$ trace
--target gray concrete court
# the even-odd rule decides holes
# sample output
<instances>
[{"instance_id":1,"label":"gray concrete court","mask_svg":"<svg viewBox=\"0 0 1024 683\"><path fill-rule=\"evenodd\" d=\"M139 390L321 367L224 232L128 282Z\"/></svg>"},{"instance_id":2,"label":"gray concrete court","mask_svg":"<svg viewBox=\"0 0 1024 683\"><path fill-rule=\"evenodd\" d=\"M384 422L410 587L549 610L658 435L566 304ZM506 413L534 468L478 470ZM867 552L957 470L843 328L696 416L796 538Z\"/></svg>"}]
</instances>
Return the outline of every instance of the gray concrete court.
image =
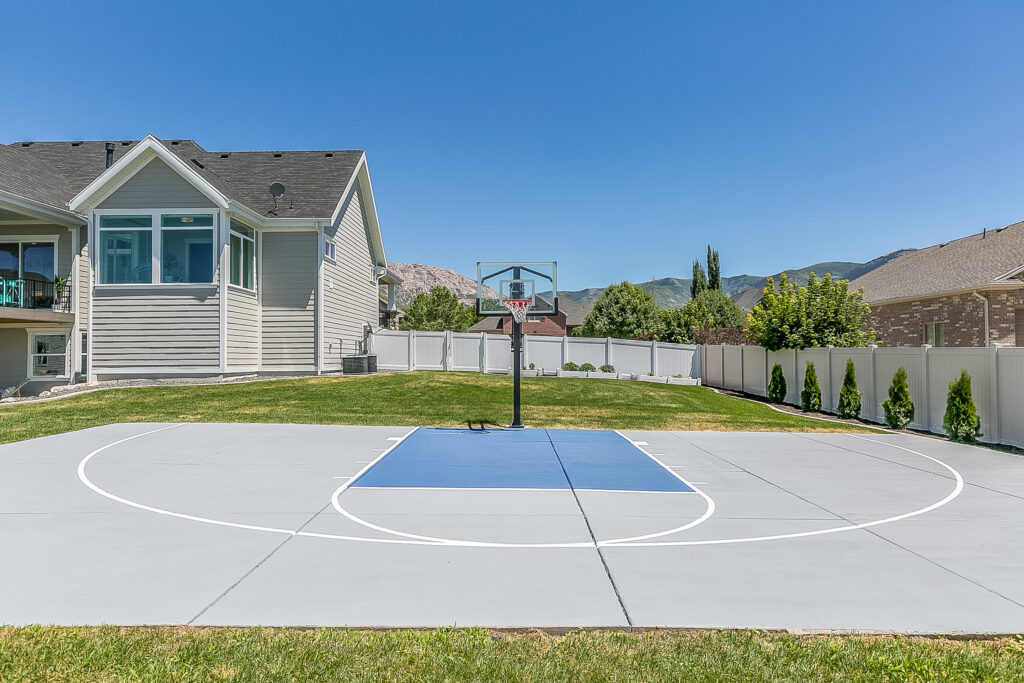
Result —
<instances>
[{"instance_id":1,"label":"gray concrete court","mask_svg":"<svg viewBox=\"0 0 1024 683\"><path fill-rule=\"evenodd\" d=\"M410 428L277 425L121 424L0 446L0 623L423 626L649 626L883 630L917 632L1024 632L1024 458L917 436L700 432L627 432L623 434L704 493L491 489L345 488L347 482L409 432ZM870 526L818 534L814 532L866 524Z\"/></svg>"}]
</instances>

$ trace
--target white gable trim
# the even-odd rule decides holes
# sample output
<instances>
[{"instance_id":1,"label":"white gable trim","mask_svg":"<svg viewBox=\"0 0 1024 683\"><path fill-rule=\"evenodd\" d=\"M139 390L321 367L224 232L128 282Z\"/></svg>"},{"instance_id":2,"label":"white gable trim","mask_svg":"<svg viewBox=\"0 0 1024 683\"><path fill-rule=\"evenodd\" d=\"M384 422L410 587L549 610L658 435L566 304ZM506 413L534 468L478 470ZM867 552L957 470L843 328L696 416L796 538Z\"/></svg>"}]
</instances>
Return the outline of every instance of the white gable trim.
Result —
<instances>
[{"instance_id":1,"label":"white gable trim","mask_svg":"<svg viewBox=\"0 0 1024 683\"><path fill-rule=\"evenodd\" d=\"M363 202L363 210L370 229L370 247L375 257L376 264L382 268L386 268L387 262L369 173L365 152L360 158L350 178L330 219L331 225L336 229L340 221L342 209L358 183L362 192Z\"/></svg>"},{"instance_id":2,"label":"white gable trim","mask_svg":"<svg viewBox=\"0 0 1024 683\"><path fill-rule=\"evenodd\" d=\"M44 203L21 196L4 190L0 190L0 206L16 213L22 213L35 219L67 226L79 226L85 224L85 219L79 216Z\"/></svg>"},{"instance_id":3,"label":"white gable trim","mask_svg":"<svg viewBox=\"0 0 1024 683\"><path fill-rule=\"evenodd\" d=\"M135 175L145 165L154 158L159 158L221 209L227 209L230 203L226 197L187 165L182 159L168 149L156 138L150 134L124 156L90 183L70 201L69 206L72 211L84 213L99 204Z\"/></svg>"},{"instance_id":4,"label":"white gable trim","mask_svg":"<svg viewBox=\"0 0 1024 683\"><path fill-rule=\"evenodd\" d=\"M1006 273L995 278L995 282L1004 281L1014 278L1020 274L1024 273L1024 264L1018 266Z\"/></svg>"}]
</instances>

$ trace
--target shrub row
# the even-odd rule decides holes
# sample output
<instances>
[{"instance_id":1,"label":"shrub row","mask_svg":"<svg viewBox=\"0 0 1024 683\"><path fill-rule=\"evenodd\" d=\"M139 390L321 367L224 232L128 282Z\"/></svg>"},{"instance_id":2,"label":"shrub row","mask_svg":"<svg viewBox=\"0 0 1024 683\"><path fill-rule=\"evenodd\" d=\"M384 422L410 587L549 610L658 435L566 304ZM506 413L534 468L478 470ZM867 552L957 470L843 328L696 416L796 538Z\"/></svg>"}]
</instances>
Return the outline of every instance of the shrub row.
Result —
<instances>
[{"instance_id":1,"label":"shrub row","mask_svg":"<svg viewBox=\"0 0 1024 683\"><path fill-rule=\"evenodd\" d=\"M949 384L943 426L944 431L953 442L974 443L981 436L980 421L972 396L971 377L966 371L962 371L959 377ZM893 429L904 429L914 419L914 409L905 369L901 366L894 374L888 392L888 399L882 403L886 425ZM836 414L843 419L858 419L861 411L861 395L857 388L855 366L852 360L848 360L840 393ZM821 412L821 392L813 362L807 361L803 389L801 393L801 409L806 412ZM771 377L767 390L767 397L770 402L780 404L784 402L787 394L787 385L781 365L776 363L772 369Z\"/></svg>"}]
</instances>

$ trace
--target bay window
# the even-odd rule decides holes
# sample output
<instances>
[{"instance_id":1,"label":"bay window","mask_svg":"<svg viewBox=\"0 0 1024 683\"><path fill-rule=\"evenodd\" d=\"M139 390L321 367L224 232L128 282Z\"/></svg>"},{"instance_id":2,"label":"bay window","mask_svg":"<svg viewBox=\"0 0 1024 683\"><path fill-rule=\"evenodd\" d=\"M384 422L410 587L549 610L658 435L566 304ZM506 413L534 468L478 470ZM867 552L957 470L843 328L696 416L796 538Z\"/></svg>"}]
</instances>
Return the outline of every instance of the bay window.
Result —
<instances>
[{"instance_id":1,"label":"bay window","mask_svg":"<svg viewBox=\"0 0 1024 683\"><path fill-rule=\"evenodd\" d=\"M99 256L99 284L106 284L214 284L215 256L214 213L185 213L133 212L100 215L98 230Z\"/></svg>"}]
</instances>

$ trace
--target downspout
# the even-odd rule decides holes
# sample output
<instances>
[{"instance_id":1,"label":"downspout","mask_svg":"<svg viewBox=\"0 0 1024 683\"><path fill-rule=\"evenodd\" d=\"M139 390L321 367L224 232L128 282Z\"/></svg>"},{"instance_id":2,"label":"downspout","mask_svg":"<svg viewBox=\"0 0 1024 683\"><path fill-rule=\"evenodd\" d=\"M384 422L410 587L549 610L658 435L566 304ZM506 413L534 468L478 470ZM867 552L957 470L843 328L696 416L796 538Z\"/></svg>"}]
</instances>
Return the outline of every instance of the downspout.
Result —
<instances>
[{"instance_id":1,"label":"downspout","mask_svg":"<svg viewBox=\"0 0 1024 683\"><path fill-rule=\"evenodd\" d=\"M977 290L973 290L972 295L980 300L984 302L984 340L983 347L987 347L991 344L990 340L989 311L989 300L985 297L979 294Z\"/></svg>"}]
</instances>

